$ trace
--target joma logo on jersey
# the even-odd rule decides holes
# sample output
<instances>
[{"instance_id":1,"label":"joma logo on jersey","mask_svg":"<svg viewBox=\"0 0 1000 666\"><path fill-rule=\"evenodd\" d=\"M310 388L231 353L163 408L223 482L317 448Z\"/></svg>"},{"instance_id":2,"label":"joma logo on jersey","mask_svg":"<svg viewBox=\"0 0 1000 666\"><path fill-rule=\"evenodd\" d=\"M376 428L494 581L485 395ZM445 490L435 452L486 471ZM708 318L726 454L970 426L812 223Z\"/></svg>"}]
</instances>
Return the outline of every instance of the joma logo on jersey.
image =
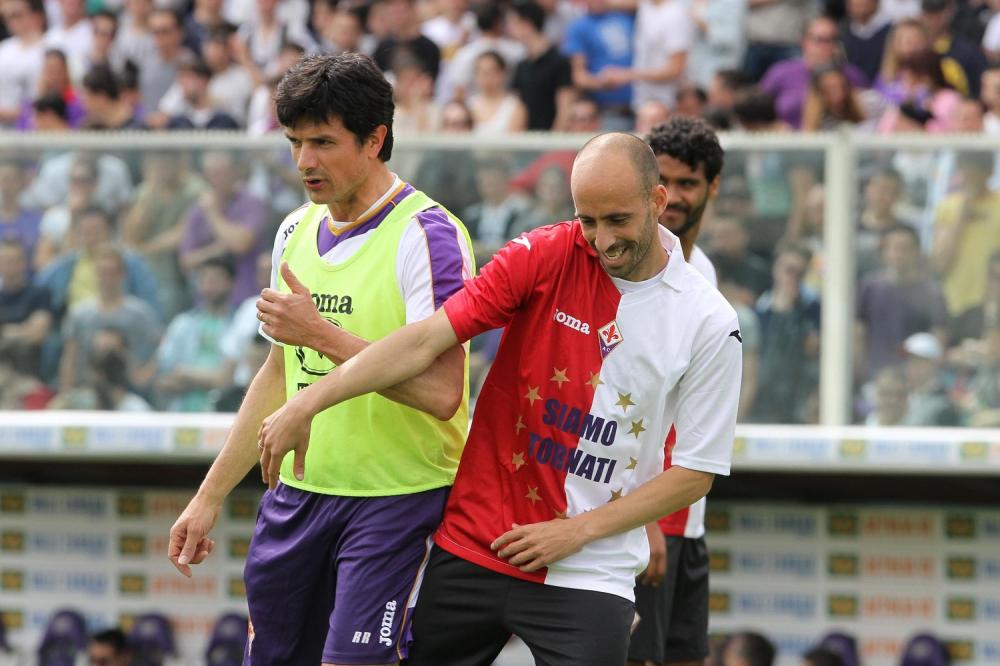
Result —
<instances>
[{"instance_id":1,"label":"joma logo on jersey","mask_svg":"<svg viewBox=\"0 0 1000 666\"><path fill-rule=\"evenodd\" d=\"M602 357L605 357L624 340L620 328L615 320L612 321L598 329L598 336Z\"/></svg>"},{"instance_id":2,"label":"joma logo on jersey","mask_svg":"<svg viewBox=\"0 0 1000 666\"><path fill-rule=\"evenodd\" d=\"M590 330L589 323L586 323L556 308L553 319L557 322L586 335L590 335Z\"/></svg>"},{"instance_id":3,"label":"joma logo on jersey","mask_svg":"<svg viewBox=\"0 0 1000 666\"><path fill-rule=\"evenodd\" d=\"M348 295L327 294L313 293L311 295L319 313L329 313L352 314L353 310L352 298Z\"/></svg>"},{"instance_id":4,"label":"joma logo on jersey","mask_svg":"<svg viewBox=\"0 0 1000 666\"><path fill-rule=\"evenodd\" d=\"M396 608L396 603L394 599L385 604L385 612L383 616L379 632L379 643L386 646L392 646L392 639L391 639Z\"/></svg>"}]
</instances>

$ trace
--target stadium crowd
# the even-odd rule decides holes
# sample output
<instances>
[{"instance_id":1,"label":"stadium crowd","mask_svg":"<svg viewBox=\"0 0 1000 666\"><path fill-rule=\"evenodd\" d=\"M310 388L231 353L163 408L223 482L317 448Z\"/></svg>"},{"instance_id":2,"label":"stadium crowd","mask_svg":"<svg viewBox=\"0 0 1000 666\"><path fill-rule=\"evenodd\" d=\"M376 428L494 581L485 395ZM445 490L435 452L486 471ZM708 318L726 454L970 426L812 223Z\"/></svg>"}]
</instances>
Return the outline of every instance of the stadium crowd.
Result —
<instances>
[{"instance_id":1,"label":"stadium crowd","mask_svg":"<svg viewBox=\"0 0 1000 666\"><path fill-rule=\"evenodd\" d=\"M1000 132L1000 3L975 0L518 0L314 0L0 0L0 127L24 132L221 129L259 136L279 130L271 99L278 78L305 53L357 51L371 55L395 85L397 134L439 132L483 135L535 131L595 132L622 128L644 134L674 114L705 117L716 129L764 134L852 128L860 132ZM261 151L127 151L127 141L106 152L58 151L0 155L0 409L233 410L268 349L257 333L254 300L270 275L269 249L282 217L305 199L288 155ZM1000 176L993 153L915 150L862 152L857 172L856 249L855 418L880 425L1000 425ZM824 221L824 164L820 151L729 150L719 195L705 215L700 242L717 269L720 287L739 312L745 355L742 422L816 423ZM574 152L399 151L390 166L460 216L474 239L480 266L506 241L527 229L574 216L567 179ZM475 377L482 377L498 341L491 334L474 341Z\"/></svg>"}]
</instances>

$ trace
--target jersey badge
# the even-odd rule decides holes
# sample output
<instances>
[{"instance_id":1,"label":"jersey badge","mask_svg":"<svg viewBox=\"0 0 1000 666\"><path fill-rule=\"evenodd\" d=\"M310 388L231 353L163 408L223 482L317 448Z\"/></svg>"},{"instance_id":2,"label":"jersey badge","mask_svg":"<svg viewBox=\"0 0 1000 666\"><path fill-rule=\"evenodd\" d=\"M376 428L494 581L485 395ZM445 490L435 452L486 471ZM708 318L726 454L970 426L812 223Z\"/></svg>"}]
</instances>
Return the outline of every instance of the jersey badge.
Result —
<instances>
[{"instance_id":1,"label":"jersey badge","mask_svg":"<svg viewBox=\"0 0 1000 666\"><path fill-rule=\"evenodd\" d=\"M603 359L605 357L624 340L620 328L615 320L612 321L598 329L598 339Z\"/></svg>"}]
</instances>

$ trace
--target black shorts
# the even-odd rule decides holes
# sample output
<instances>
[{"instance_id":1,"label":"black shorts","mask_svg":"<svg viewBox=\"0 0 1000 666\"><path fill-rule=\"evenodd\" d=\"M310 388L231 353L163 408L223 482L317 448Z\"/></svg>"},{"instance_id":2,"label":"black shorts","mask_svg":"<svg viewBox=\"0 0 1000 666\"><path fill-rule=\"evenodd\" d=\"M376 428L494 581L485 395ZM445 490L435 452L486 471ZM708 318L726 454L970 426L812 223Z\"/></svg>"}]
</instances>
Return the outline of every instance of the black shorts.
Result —
<instances>
[{"instance_id":1,"label":"black shorts","mask_svg":"<svg viewBox=\"0 0 1000 666\"><path fill-rule=\"evenodd\" d=\"M627 599L607 593L552 586L526 581L495 572L457 557L435 545L421 585L412 624L413 643L405 666L490 666L513 634L521 638L530 650L538 666L605 666L625 663L634 607Z\"/></svg>"},{"instance_id":2,"label":"black shorts","mask_svg":"<svg viewBox=\"0 0 1000 666\"><path fill-rule=\"evenodd\" d=\"M674 536L665 537L667 549L667 567L664 579L658 586L636 585L636 609L639 620L632 637L629 649L629 659L638 661L671 662L700 660L708 656L708 640L709 558L704 538L692 539Z\"/></svg>"}]
</instances>

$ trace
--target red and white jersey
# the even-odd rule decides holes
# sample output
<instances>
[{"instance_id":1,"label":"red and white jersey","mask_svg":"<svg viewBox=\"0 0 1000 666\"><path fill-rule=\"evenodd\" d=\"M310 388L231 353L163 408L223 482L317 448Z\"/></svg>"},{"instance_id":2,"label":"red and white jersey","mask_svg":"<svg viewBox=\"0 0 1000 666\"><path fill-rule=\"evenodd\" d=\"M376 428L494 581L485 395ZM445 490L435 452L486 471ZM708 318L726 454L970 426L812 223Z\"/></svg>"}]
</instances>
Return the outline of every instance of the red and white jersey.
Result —
<instances>
[{"instance_id":1,"label":"red and white jersey","mask_svg":"<svg viewBox=\"0 0 1000 666\"><path fill-rule=\"evenodd\" d=\"M704 519L706 508L706 499L702 498L690 506L662 518L658 521L663 534L671 536L682 536L688 538L699 538L705 535ZM694 246L691 253L690 264L702 274L711 284L717 288L717 275L713 265L708 257L698 246ZM666 441L664 468L668 468L671 464L671 451L676 442L676 429L671 428Z\"/></svg>"},{"instance_id":2,"label":"red and white jersey","mask_svg":"<svg viewBox=\"0 0 1000 666\"><path fill-rule=\"evenodd\" d=\"M590 543L579 552L539 572L524 573L495 556L488 545L516 524L525 524L578 515L627 494L663 471L665 438L672 423L681 435L671 454L674 465L717 474L729 474L741 372L741 352L736 313L715 288L684 260L677 238L659 226L660 240L671 256L663 273L642 284L611 279L583 237L578 222L566 222L534 230L508 243L477 276L443 305L460 341L495 327L506 326L497 356L480 395L469 436L436 542L448 552L495 571L540 583L611 593L632 600L635 577L648 562L648 544L644 529L639 528Z\"/></svg>"}]
</instances>

